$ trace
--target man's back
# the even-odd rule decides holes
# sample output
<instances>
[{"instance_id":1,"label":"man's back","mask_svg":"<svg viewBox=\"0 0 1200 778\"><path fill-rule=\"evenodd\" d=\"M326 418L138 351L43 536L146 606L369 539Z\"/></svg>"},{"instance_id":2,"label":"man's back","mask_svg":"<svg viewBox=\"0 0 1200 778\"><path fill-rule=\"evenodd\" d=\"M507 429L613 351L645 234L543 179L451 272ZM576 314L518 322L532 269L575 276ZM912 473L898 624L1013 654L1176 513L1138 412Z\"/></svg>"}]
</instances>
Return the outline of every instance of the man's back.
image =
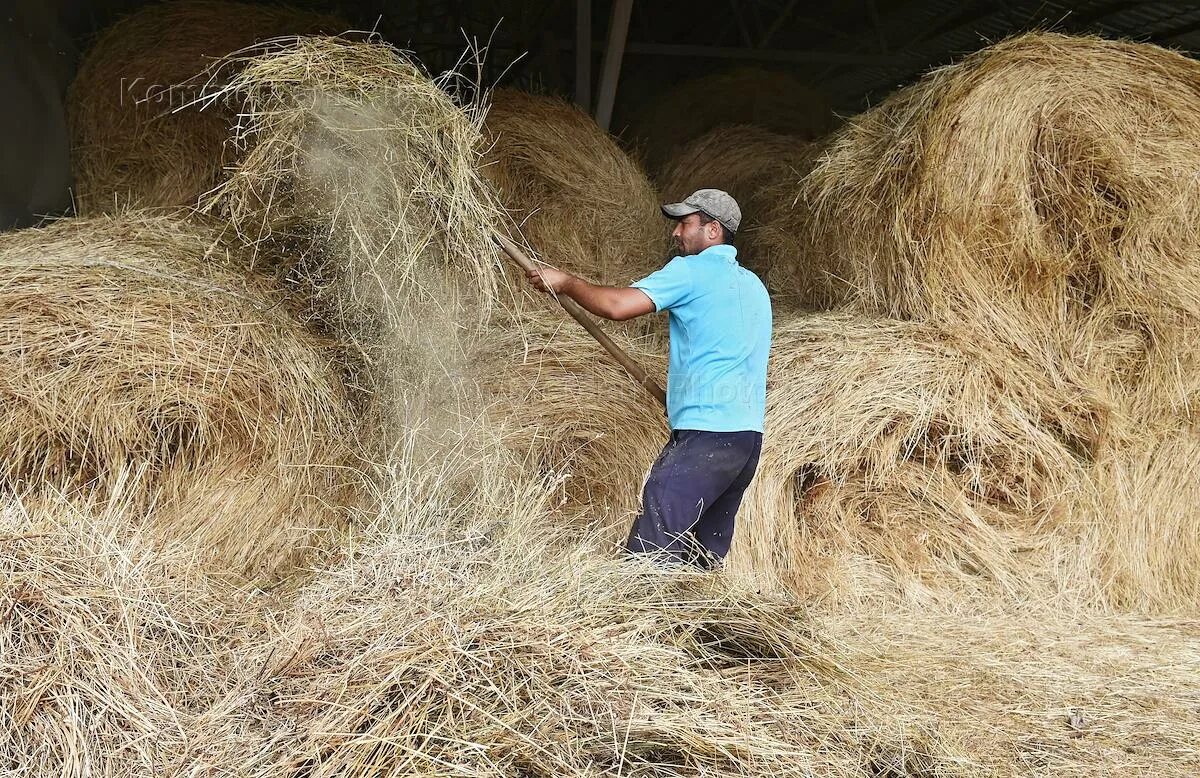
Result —
<instances>
[{"instance_id":1,"label":"man's back","mask_svg":"<svg viewBox=\"0 0 1200 778\"><path fill-rule=\"evenodd\" d=\"M755 274L739 265L733 245L715 245L691 256L677 257L655 273L632 284L650 297L658 311L670 311L670 359L668 379L668 415L672 429L692 429L718 432L763 431L767 363L770 345L772 314L768 292Z\"/></svg>"}]
</instances>

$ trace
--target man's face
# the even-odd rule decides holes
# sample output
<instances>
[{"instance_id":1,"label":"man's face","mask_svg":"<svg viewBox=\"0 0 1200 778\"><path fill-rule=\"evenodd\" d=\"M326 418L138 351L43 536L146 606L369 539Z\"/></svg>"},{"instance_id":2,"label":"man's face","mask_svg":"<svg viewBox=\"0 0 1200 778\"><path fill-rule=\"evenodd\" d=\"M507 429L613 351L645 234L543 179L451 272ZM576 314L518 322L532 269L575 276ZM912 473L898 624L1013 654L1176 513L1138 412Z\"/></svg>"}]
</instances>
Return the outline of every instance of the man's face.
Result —
<instances>
[{"instance_id":1,"label":"man's face","mask_svg":"<svg viewBox=\"0 0 1200 778\"><path fill-rule=\"evenodd\" d=\"M682 256L697 254L718 242L720 226L716 221L702 224L702 215L694 212L678 221L672 233L673 239Z\"/></svg>"}]
</instances>

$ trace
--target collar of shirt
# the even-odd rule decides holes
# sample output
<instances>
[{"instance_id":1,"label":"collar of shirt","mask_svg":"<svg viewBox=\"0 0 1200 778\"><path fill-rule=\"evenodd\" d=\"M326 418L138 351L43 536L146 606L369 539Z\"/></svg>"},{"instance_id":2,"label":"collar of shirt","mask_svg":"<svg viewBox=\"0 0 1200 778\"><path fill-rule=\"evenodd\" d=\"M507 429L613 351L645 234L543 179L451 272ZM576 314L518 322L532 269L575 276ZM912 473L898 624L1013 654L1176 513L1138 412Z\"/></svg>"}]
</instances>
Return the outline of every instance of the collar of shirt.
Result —
<instances>
[{"instance_id":1,"label":"collar of shirt","mask_svg":"<svg viewBox=\"0 0 1200 778\"><path fill-rule=\"evenodd\" d=\"M736 258L737 250L735 246L727 244L718 244L705 249L693 256L697 258L706 258L719 259L731 263L736 262Z\"/></svg>"}]
</instances>

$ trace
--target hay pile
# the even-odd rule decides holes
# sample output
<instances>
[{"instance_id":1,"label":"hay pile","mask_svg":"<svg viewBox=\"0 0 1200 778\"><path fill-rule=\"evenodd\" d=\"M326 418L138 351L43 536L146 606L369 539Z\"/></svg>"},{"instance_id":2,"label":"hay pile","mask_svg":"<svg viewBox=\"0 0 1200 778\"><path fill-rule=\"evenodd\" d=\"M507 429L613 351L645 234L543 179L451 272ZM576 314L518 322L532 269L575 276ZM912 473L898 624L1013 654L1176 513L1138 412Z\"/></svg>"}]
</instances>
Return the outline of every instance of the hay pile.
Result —
<instances>
[{"instance_id":1,"label":"hay pile","mask_svg":"<svg viewBox=\"0 0 1200 778\"><path fill-rule=\"evenodd\" d=\"M788 190L807 173L817 153L817 147L794 136L782 134L751 125L724 125L716 128L685 145L667 161L657 177L658 187L665 201L677 202L699 188L718 188L729 192L741 206L743 221L736 238L739 262L759 275L777 303L790 301L806 281L806 253L801 244L805 233L782 225L775 217L780 208L792 211L795 195Z\"/></svg>"},{"instance_id":2,"label":"hay pile","mask_svg":"<svg viewBox=\"0 0 1200 778\"><path fill-rule=\"evenodd\" d=\"M800 80L787 73L751 67L743 67L687 81L648 101L645 107L633 117L623 136L639 149L648 169L657 176L672 157L677 155L681 147L719 127L730 125L753 125L771 132L794 136L799 140L810 141L825 135L834 125L834 117L827 99Z\"/></svg>"},{"instance_id":3,"label":"hay pile","mask_svg":"<svg viewBox=\"0 0 1200 778\"><path fill-rule=\"evenodd\" d=\"M1046 379L1040 372L938 326L841 314L780 318L775 327L768 387L767 428L759 470L745 497L730 566L747 575L774 577L799 594L845 598L900 591L924 598L928 590L985 589L1000 595L1025 596L1079 583L1057 581L1046 557L1029 552L1058 543L1068 544L1072 503L1090 494L1092 461L1105 433L1108 410L1093 397L1078 396Z\"/></svg>"},{"instance_id":4,"label":"hay pile","mask_svg":"<svg viewBox=\"0 0 1200 778\"><path fill-rule=\"evenodd\" d=\"M929 312L887 307L867 290L842 313L778 318L769 386L767 442L726 575L660 571L604 556L629 527L642 475L666 437L662 411L568 321L532 306L496 306L507 277L496 263L489 232L504 215L480 168L530 227L561 243L582 215L538 221L553 203L590 201L565 171L591 167L627 187L620 203L596 199L589 238L633 216L646 179L584 122L558 161L560 105L507 95L538 127L496 132L486 168L480 120L389 46L318 38L275 43L234 67L237 76L207 99L244 107L237 166L204 205L235 226L233 246L205 222L142 215L68 222L0 240L0 326L0 442L11 451L0 518L0 763L18 773L136 774L359 775L399 774L889 776L1195 774L1200 760L1194 715L1200 639L1194 623L1095 615L1097 607L1192 608L1200 558L1189 475L1200 444L1168 413L1154 430L1131 423L1157 408L1161 392L1116 391L1081 352L1069 369L1056 366L1063 341L1010 337L987 326L1082 322L1078 343L1109 360L1098 299L1145 317L1150 335L1186 318L1186 286L1169 287L1160 267L1057 320L1024 322L1017 313L1053 311L1046 299L1002 287L936 298L929 290L955 274L921 266ZM356 520L271 598L232 592L200 573L195 558L207 549L240 570L275 561L344 514L322 508L339 502L359 410L379 493L348 507ZM616 337L661 376L662 342ZM290 278L289 293L247 271L244 251ZM589 253L564 249L612 272L645 255ZM853 234L854 211L820 239ZM1179 250L1164 228L1144 242ZM314 335L297 320L307 317L337 339ZM131 527L153 527L154 552ZM988 316L961 301L996 301ZM1097 260L1096 279L1116 273ZM987 261L978 277L1001 277Z\"/></svg>"},{"instance_id":5,"label":"hay pile","mask_svg":"<svg viewBox=\"0 0 1200 778\"><path fill-rule=\"evenodd\" d=\"M494 92L485 123L490 142L485 172L528 243L544 261L599 283L626 284L662 266L667 258L668 228L660 213L658 197L642 169L588 115L562 100L505 89Z\"/></svg>"},{"instance_id":6,"label":"hay pile","mask_svg":"<svg viewBox=\"0 0 1200 778\"><path fill-rule=\"evenodd\" d=\"M0 508L0 711L0 761L6 773L28 775L136 775L175 774L193 742L200 718L228 693L227 679L249 644L252 609L238 593L198 571L191 557L195 549L181 545L154 552L144 538L130 533L127 512L136 509L121 500L78 507L56 500L33 509L6 498Z\"/></svg>"},{"instance_id":7,"label":"hay pile","mask_svg":"<svg viewBox=\"0 0 1200 778\"><path fill-rule=\"evenodd\" d=\"M194 538L203 554L233 569L271 567L297 554L319 528L336 522L354 461L352 399L341 380L336 347L296 323L280 290L239 270L214 230L200 223L132 212L124 216L62 221L50 227L7 233L0 242L0 444L6 454L0 466L0 484L6 493L55 489L109 492L130 468L143 471L143 508L157 501L158 528L169 536Z\"/></svg>"},{"instance_id":8,"label":"hay pile","mask_svg":"<svg viewBox=\"0 0 1200 778\"><path fill-rule=\"evenodd\" d=\"M660 404L641 387L578 326L559 315L525 313L519 324L493 336L490 357L480 372L484 390L495 399L488 406L490 426L504 426L506 445L538 472L562 478L553 503L562 513L561 521L598 527L609 539L623 541L636 511L643 477L668 438L667 420ZM655 337L634 338L623 332L611 332L614 340L664 385L667 353Z\"/></svg>"},{"instance_id":9,"label":"hay pile","mask_svg":"<svg viewBox=\"0 0 1200 778\"><path fill-rule=\"evenodd\" d=\"M814 261L827 257L847 268L856 306L899 318L940 320L1009 346L1023 358L1080 386L1101 385L1136 422L1192 417L1195 400L1195 336L1200 317L1200 234L1194 228L1200 206L1200 92L1196 88L1200 65L1195 60L1154 46L1038 33L1013 38L935 72L857 118L832 141L799 192L813 213L808 222L818 245Z\"/></svg>"},{"instance_id":10,"label":"hay pile","mask_svg":"<svg viewBox=\"0 0 1200 778\"><path fill-rule=\"evenodd\" d=\"M733 775L857 774L878 750L957 774L935 738L854 709L855 682L837 662L840 648L811 633L807 610L792 602L731 590L719 577L674 574L605 559L586 534L554 527L547 513L545 484L504 471L504 454L490 446L482 459L468 448L449 452L443 468L429 468L417 458L397 461L399 489L358 552L314 577L270 627L270 637L237 676L238 697L229 715L211 722L230 748L217 763L240 765L247 775L357 775L444 772L459 775L571 775L686 774ZM793 678L811 678L807 705L779 705Z\"/></svg>"},{"instance_id":11,"label":"hay pile","mask_svg":"<svg viewBox=\"0 0 1200 778\"><path fill-rule=\"evenodd\" d=\"M434 468L412 448L392 463L397 472L386 508L344 558L321 566L292 598L249 598L196 575L186 556L173 547L154 554L119 530L123 517L24 509L10 503L0 515L0 724L0 754L14 771L127 775L222 773L235 763L244 775L370 775L434 771L462 775L793 775L1016 776L1041 767L1061 775L1136 774L1191 775L1197 767L1194 676L1200 668L1200 639L1194 624L1056 613L1025 603L1018 613L959 600L971 613L933 607L826 612L741 588L726 576L668 573L604 558L589 534L550 529L545 484L525 476L495 447L450 450Z\"/></svg>"},{"instance_id":12,"label":"hay pile","mask_svg":"<svg viewBox=\"0 0 1200 778\"><path fill-rule=\"evenodd\" d=\"M232 160L225 145L237 111L218 106L202 111L192 104L206 84L222 83L233 74L230 69L204 73L216 60L265 39L283 35L342 32L348 25L335 18L292 9L213 0L187 0L146 6L105 30L85 55L67 96L75 185L75 206L80 215L111 213L127 208L191 205L220 179L223 167Z\"/></svg>"}]
</instances>

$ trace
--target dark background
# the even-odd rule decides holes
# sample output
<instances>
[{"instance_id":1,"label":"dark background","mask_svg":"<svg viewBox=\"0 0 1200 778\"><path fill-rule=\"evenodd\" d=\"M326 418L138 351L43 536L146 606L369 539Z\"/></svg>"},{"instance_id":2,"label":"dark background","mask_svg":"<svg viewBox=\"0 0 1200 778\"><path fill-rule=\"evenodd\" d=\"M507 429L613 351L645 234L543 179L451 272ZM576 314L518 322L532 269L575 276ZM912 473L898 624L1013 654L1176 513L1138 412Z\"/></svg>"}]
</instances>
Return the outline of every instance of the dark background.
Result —
<instances>
[{"instance_id":1,"label":"dark background","mask_svg":"<svg viewBox=\"0 0 1200 778\"><path fill-rule=\"evenodd\" d=\"M785 70L819 88L841 115L857 112L933 66L949 62L1017 31L1044 29L1147 41L1187 51L1200 51L1200 3L1156 2L996 2L992 0L852 0L842 3L820 3L797 0L697 0L688 3L634 0L628 40L617 97L617 113L641 97L685 78L745 63ZM577 4L574 0L455 0L339 2L304 0L289 5L336 13L361 30L375 29L394 44L413 50L435 71L451 66L463 50L466 36L491 45L486 75L492 80L572 97L574 81L574 46ZM119 16L146 4L144 0L63 0L61 10L82 50L89 37ZM594 82L598 77L613 1L590 0ZM687 51L645 51L655 46L688 47Z\"/></svg>"}]
</instances>

